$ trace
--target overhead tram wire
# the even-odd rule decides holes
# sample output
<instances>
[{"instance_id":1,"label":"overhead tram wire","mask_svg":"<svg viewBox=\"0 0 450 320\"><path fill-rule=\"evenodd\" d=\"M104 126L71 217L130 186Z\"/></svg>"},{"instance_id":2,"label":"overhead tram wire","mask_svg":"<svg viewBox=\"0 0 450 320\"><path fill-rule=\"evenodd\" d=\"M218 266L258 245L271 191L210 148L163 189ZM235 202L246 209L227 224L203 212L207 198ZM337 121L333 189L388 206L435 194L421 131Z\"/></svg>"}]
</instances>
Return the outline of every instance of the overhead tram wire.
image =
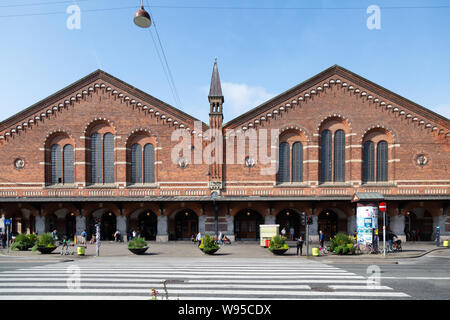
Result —
<instances>
[{"instance_id":1,"label":"overhead tram wire","mask_svg":"<svg viewBox=\"0 0 450 320\"><path fill-rule=\"evenodd\" d=\"M166 77L169 83L177 107L182 108L181 100L179 96L171 70L165 52L157 27L156 22L152 13L150 7L148 0L146 0L147 8L149 8L149 14L153 23L157 37L159 45L159 49L161 50L162 55L162 59L156 44L152 33L149 27L149 31L151 35L161 63L166 74Z\"/></svg>"},{"instance_id":2,"label":"overhead tram wire","mask_svg":"<svg viewBox=\"0 0 450 320\"><path fill-rule=\"evenodd\" d=\"M208 6L179 6L157 5L153 5L152 8L169 9L196 9L219 10L253 10L257 11L274 10L321 10L334 11L357 10L366 10L366 7L230 7ZM381 6L380 10L394 10L425 9L450 9L450 5L438 5L434 6L397 6L387 7ZM27 16L42 16L58 14L68 14L64 11L59 12L28 13L22 14L0 15L0 18L22 17ZM124 7L89 9L83 9L83 13L96 12L118 10L123 10L135 8L137 6L126 6ZM0 6L2 8L12 8L26 5L6 5L4 6ZM59 2L55 2L52 4L63 3L63 1ZM70 1L64 1L64 3L68 3ZM80 1L89 1L87 0L77 0ZM51 4L49 1L47 4Z\"/></svg>"}]
</instances>

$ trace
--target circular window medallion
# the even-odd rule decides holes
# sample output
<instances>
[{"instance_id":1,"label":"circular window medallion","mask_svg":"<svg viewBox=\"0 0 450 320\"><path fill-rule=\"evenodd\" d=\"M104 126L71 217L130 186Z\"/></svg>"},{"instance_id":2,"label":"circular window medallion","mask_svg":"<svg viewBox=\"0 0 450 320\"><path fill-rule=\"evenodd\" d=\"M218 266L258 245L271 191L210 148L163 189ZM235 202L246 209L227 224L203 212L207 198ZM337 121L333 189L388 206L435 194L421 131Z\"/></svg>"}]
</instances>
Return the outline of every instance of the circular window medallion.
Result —
<instances>
[{"instance_id":1,"label":"circular window medallion","mask_svg":"<svg viewBox=\"0 0 450 320\"><path fill-rule=\"evenodd\" d=\"M22 159L19 158L15 160L14 163L15 168L19 170L23 168L25 165L25 161Z\"/></svg>"},{"instance_id":2,"label":"circular window medallion","mask_svg":"<svg viewBox=\"0 0 450 320\"><path fill-rule=\"evenodd\" d=\"M420 154L418 154L415 159L417 165L421 167L422 167L428 164L429 159L427 155L422 153Z\"/></svg>"},{"instance_id":3,"label":"circular window medallion","mask_svg":"<svg viewBox=\"0 0 450 320\"><path fill-rule=\"evenodd\" d=\"M255 161L254 159L250 157L246 157L245 160L245 166L249 168L253 167L255 165Z\"/></svg>"},{"instance_id":4,"label":"circular window medallion","mask_svg":"<svg viewBox=\"0 0 450 320\"><path fill-rule=\"evenodd\" d=\"M188 166L188 162L187 161L184 157L180 157L178 160L178 162L177 162L179 167L183 169L187 167Z\"/></svg>"}]
</instances>

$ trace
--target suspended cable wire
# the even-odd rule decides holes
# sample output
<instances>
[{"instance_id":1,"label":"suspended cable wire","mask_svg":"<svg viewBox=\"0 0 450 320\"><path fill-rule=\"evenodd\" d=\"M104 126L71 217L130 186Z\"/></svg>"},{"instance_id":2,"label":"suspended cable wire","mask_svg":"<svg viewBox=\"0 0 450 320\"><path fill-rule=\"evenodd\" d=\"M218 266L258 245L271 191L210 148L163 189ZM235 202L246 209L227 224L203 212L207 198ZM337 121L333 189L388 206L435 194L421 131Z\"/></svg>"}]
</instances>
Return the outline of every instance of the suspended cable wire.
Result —
<instances>
[{"instance_id":1,"label":"suspended cable wire","mask_svg":"<svg viewBox=\"0 0 450 320\"><path fill-rule=\"evenodd\" d=\"M195 9L218 10L253 10L257 11L278 10L310 10L333 11L358 10L366 10L368 7L231 7L209 6L177 6L157 5L153 5L152 8L167 9ZM450 5L440 5L436 6L398 6L386 7L380 6L380 10L423 9L450 9ZM54 12L32 13L20 14L0 15L0 18L6 18L30 16L42 16L60 14L66 14L65 10L60 12ZM83 9L84 13L105 11L122 10L135 8L138 6L123 6L125 7L89 9ZM4 8L20 6L18 5L9 5L7 6L0 6ZM86 0L77 0L80 1L88 1ZM63 3L69 2L68 0Z\"/></svg>"},{"instance_id":2,"label":"suspended cable wire","mask_svg":"<svg viewBox=\"0 0 450 320\"><path fill-rule=\"evenodd\" d=\"M151 11L149 9L149 13L151 17L157 38L159 46L160 51L161 49L162 62L160 57L160 60L163 66L163 70L164 69L167 71L166 76L172 91L174 98L176 104L181 108L181 100L178 93L170 66L162 43L161 38L158 31L156 22L153 15ZM147 7L150 8L150 6L148 0L146 0ZM153 35L152 33L152 38L154 41ZM149 32L151 33L150 29Z\"/></svg>"}]
</instances>

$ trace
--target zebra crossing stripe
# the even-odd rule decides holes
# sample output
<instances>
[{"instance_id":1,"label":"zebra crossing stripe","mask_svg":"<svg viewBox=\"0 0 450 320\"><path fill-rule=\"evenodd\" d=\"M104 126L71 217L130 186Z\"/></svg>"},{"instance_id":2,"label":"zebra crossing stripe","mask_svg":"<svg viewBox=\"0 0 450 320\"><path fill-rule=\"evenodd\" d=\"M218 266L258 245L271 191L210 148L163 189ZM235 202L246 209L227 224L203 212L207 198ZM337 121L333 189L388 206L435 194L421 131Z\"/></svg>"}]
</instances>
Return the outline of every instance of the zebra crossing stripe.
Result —
<instances>
[{"instance_id":1,"label":"zebra crossing stripe","mask_svg":"<svg viewBox=\"0 0 450 320\"><path fill-rule=\"evenodd\" d=\"M297 291L275 290L270 289L268 290L252 290L248 289L230 290L209 290L206 292L203 290L174 289L170 290L170 295L181 295L185 296L190 295L206 294L211 295L226 295L230 296L249 295L267 296L270 298L285 296L355 296L378 297L409 297L408 295L401 292L352 292L348 291L338 292L333 292ZM51 288L47 289L39 288L2 288L1 293L37 293L41 294L50 293L72 294L76 293L85 294L111 294L115 293L126 294L150 294L150 289L117 289L113 288L103 289L91 289L93 288L75 290L73 289L67 289Z\"/></svg>"}]
</instances>

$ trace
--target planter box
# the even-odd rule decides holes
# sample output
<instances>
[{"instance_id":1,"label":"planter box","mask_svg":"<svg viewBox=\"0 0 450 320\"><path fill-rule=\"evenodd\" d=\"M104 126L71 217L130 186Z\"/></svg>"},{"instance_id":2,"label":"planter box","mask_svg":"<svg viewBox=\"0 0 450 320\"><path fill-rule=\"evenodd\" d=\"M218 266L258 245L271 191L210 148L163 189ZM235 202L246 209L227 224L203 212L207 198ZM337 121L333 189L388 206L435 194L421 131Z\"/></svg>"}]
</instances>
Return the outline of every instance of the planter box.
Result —
<instances>
[{"instance_id":1,"label":"planter box","mask_svg":"<svg viewBox=\"0 0 450 320\"><path fill-rule=\"evenodd\" d=\"M289 250L290 249L274 249L272 250L271 250L273 254L277 255L281 255L285 253L285 252Z\"/></svg>"},{"instance_id":2,"label":"planter box","mask_svg":"<svg viewBox=\"0 0 450 320\"><path fill-rule=\"evenodd\" d=\"M212 255L220 249L218 247L217 249L210 250L208 251L204 251L203 249L199 249L202 250L205 254Z\"/></svg>"},{"instance_id":3,"label":"planter box","mask_svg":"<svg viewBox=\"0 0 450 320\"><path fill-rule=\"evenodd\" d=\"M57 247L56 246L54 247L38 247L37 250L43 254L49 254L53 252Z\"/></svg>"},{"instance_id":4,"label":"planter box","mask_svg":"<svg viewBox=\"0 0 450 320\"><path fill-rule=\"evenodd\" d=\"M129 250L133 253L137 255L141 255L145 253L147 251L148 247L143 247L145 248L128 248L128 250Z\"/></svg>"}]
</instances>

